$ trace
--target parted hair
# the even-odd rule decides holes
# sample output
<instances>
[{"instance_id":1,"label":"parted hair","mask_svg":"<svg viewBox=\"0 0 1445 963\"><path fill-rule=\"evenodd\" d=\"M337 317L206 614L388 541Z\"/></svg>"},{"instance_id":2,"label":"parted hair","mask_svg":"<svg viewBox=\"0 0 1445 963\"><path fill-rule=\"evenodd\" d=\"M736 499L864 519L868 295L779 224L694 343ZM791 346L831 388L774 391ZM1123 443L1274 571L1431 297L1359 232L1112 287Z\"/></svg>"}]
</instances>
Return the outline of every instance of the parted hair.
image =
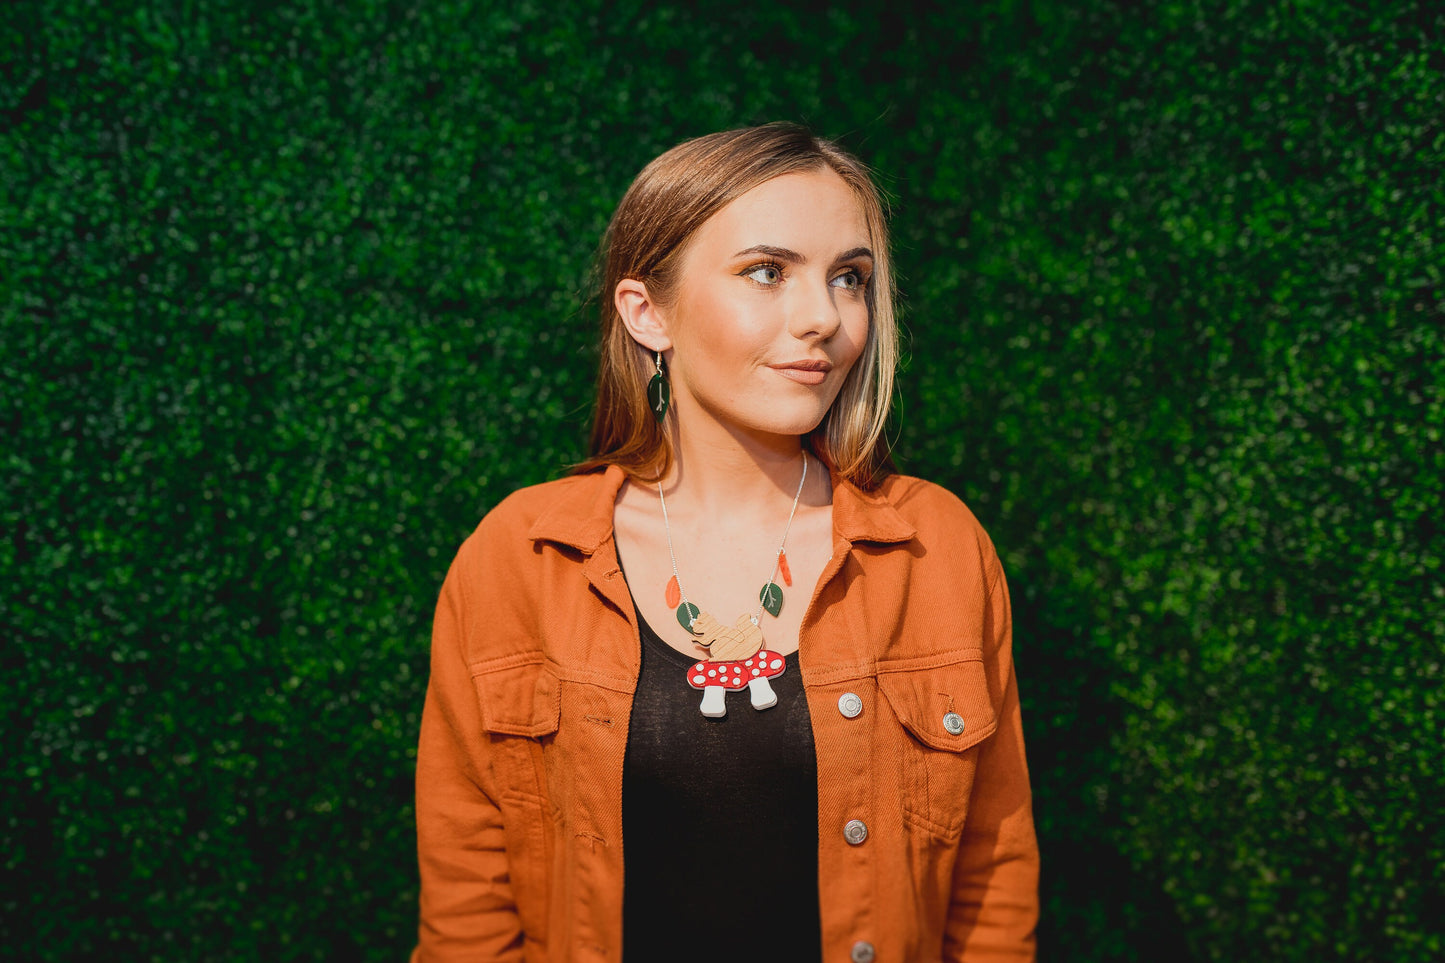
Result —
<instances>
[{"instance_id":1,"label":"parted hair","mask_svg":"<svg viewBox=\"0 0 1445 963\"><path fill-rule=\"evenodd\" d=\"M770 124L710 134L678 144L649 163L633 181L610 220L599 257L601 328L599 371L589 458L574 469L582 472L614 463L638 480L652 482L667 474L674 456L669 438L650 410L645 387L655 371L653 355L630 336L615 306L613 293L622 279L641 280L653 301L666 307L675 301L683 253L694 233L716 212L751 189L780 175L832 169L851 187L862 206L874 256L874 270L865 296L870 320L864 349L823 420L804 440L810 450L833 469L861 488L872 488L892 471L885 431L891 407L899 348L885 206L865 166L848 152L793 123Z\"/></svg>"}]
</instances>

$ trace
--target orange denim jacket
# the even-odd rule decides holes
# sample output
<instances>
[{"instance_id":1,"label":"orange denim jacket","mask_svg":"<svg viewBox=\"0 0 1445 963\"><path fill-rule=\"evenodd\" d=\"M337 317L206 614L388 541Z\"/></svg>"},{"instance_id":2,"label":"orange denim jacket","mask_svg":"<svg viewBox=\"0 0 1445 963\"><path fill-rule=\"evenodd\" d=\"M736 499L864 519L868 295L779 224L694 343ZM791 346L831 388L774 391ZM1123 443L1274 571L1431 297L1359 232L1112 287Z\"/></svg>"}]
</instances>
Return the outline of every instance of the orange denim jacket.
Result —
<instances>
[{"instance_id":1,"label":"orange denim jacket","mask_svg":"<svg viewBox=\"0 0 1445 963\"><path fill-rule=\"evenodd\" d=\"M1011 647L1010 600L992 543L968 509L944 488L894 475L871 494L833 477L834 552L811 601L800 632L800 664L816 742L818 771L819 881L823 959L832 963L1033 960L1038 860ZM412 963L469 960L617 962L626 950L621 930L625 845L622 835L622 769L641 650L635 612L618 565L612 532L613 505L624 475L615 467L520 490L498 505L461 546L440 592L417 762L418 849L422 883L419 940ZM862 712L850 717L839 709L845 694L861 700Z\"/></svg>"}]
</instances>

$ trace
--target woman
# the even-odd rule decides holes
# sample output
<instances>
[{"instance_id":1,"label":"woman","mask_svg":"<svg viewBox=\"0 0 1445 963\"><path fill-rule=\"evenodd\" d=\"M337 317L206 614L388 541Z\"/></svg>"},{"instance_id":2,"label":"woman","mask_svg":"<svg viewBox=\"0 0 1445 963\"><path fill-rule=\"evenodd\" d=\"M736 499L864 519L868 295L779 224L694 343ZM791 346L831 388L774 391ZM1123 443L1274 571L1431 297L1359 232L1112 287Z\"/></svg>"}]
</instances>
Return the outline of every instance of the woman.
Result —
<instances>
[{"instance_id":1,"label":"woman","mask_svg":"<svg viewBox=\"0 0 1445 963\"><path fill-rule=\"evenodd\" d=\"M892 473L883 436L898 351L884 210L862 165L799 127L775 124L692 139L651 162L623 197L606 234L602 355L591 459L568 478L518 491L489 513L459 551L440 594L418 758L418 834L422 884L419 960L826 960L830 961L1031 960L1037 908L1037 855L1011 650L1008 594L994 548L970 512L943 488Z\"/></svg>"}]
</instances>

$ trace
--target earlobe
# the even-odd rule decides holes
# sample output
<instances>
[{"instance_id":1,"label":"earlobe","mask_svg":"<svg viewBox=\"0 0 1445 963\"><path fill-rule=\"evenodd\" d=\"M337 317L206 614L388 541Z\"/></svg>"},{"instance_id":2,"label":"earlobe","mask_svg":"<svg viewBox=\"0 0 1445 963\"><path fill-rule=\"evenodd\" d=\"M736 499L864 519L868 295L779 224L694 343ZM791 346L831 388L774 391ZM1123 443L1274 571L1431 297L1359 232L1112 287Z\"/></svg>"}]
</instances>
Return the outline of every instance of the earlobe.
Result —
<instances>
[{"instance_id":1,"label":"earlobe","mask_svg":"<svg viewBox=\"0 0 1445 963\"><path fill-rule=\"evenodd\" d=\"M633 339L650 351L665 351L671 348L666 319L652 299L643 280L625 278L618 283L614 292L614 305L625 327Z\"/></svg>"}]
</instances>

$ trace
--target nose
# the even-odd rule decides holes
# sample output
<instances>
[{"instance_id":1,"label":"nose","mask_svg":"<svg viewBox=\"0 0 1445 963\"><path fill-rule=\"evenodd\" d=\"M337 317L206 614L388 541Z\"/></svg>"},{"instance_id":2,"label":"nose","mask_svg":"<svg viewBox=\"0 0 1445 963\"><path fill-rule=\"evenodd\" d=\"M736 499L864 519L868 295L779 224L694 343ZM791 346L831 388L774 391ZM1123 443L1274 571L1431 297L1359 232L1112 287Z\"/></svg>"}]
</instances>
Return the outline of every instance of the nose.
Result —
<instances>
[{"instance_id":1,"label":"nose","mask_svg":"<svg viewBox=\"0 0 1445 963\"><path fill-rule=\"evenodd\" d=\"M795 287L794 292L796 296L789 318L790 334L801 340L829 340L843 323L836 297L837 293L826 276Z\"/></svg>"}]
</instances>

